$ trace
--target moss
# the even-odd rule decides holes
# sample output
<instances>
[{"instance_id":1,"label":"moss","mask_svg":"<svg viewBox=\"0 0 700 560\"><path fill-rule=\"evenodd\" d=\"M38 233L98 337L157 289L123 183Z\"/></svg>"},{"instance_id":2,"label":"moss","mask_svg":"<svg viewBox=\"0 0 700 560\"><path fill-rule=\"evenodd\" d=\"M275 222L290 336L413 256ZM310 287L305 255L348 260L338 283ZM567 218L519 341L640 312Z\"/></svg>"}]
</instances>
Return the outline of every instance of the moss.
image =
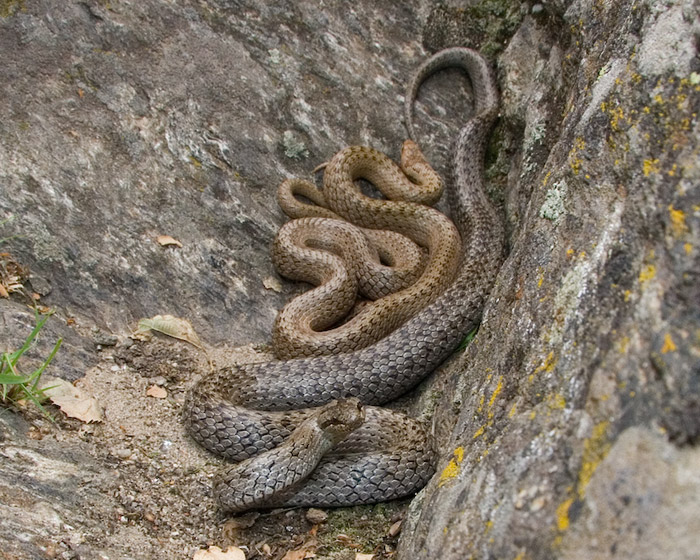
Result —
<instances>
[{"instance_id":1,"label":"moss","mask_svg":"<svg viewBox=\"0 0 700 560\"><path fill-rule=\"evenodd\" d=\"M349 548L359 552L370 553L384 549L385 544L393 548L397 542L398 537L389 537L388 532L394 522L401 517L410 500L401 500L367 506L357 506L349 508L330 509L328 519L322 531L318 533L319 548L316 553L322 558L347 558Z\"/></svg>"}]
</instances>

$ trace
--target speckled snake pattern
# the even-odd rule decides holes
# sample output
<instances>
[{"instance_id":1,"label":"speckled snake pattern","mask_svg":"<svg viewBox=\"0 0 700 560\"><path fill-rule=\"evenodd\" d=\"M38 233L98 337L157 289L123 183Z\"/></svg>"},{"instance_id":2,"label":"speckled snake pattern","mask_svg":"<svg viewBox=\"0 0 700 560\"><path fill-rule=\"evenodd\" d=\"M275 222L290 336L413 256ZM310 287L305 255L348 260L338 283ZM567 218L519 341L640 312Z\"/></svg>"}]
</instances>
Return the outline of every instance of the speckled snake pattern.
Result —
<instances>
[{"instance_id":1,"label":"speckled snake pattern","mask_svg":"<svg viewBox=\"0 0 700 560\"><path fill-rule=\"evenodd\" d=\"M326 165L322 190L313 195L316 200L322 199L322 206L303 205L311 212L329 216L296 219L283 226L273 244L273 260L278 270L287 276L319 284L316 288L289 302L279 313L273 329L273 346L276 356L283 359L334 354L358 350L384 337L435 299L453 280L458 268L461 249L460 235L453 223L442 213L421 202L434 203L442 190L442 182L413 141L407 140L403 145L400 167L379 151L365 146L351 146L341 151ZM405 241L393 251L406 257L411 242L422 260L421 246L427 253L422 273L398 291L392 282L404 270L412 270L407 262L404 268L382 267L378 261L375 268L362 274L360 247L367 258L370 252L369 237L381 243ZM298 179L283 182L278 192L281 206L289 208L287 185L304 186L307 197L316 186L300 184ZM376 199L363 194L355 180L360 178L372 182L388 199ZM359 286L370 296L383 296L366 302L350 317L346 316L354 307ZM389 278L376 275L377 272L393 273ZM292 213L298 214L302 205L298 203Z\"/></svg>"},{"instance_id":2,"label":"speckled snake pattern","mask_svg":"<svg viewBox=\"0 0 700 560\"><path fill-rule=\"evenodd\" d=\"M421 65L408 89L405 108L408 131L413 137L412 106L421 83L430 75L446 67L462 67L471 79L475 110L459 132L453 149L452 180L447 189L452 217L464 241L460 269L455 281L433 302L379 342L358 351L335 355L230 366L203 377L187 396L183 419L193 439L214 453L237 463L228 467L215 479L214 490L222 509L234 512L277 505L331 507L383 501L409 495L424 486L434 472L435 458L424 426L410 418L379 407L412 389L452 353L467 334L478 325L486 299L502 263L504 234L501 221L484 190L483 160L489 133L498 112L498 94L490 66L477 52L457 47L439 52Z\"/></svg>"}]
</instances>

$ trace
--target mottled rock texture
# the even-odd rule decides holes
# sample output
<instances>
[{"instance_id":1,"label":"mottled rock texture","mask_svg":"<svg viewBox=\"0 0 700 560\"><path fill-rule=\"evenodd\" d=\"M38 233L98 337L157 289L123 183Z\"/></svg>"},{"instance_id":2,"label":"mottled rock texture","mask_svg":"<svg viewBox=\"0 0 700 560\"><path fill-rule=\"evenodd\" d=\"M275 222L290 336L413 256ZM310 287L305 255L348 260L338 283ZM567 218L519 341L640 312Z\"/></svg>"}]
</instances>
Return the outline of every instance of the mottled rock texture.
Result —
<instances>
[{"instance_id":1,"label":"mottled rock texture","mask_svg":"<svg viewBox=\"0 0 700 560\"><path fill-rule=\"evenodd\" d=\"M489 189L508 223L509 255L496 284L479 333L432 400L440 461L437 476L410 506L398 553L404 559L695 558L700 547L700 202L700 62L698 55L700 8L694 0L555 0L539 2L342 2L123 1L0 1L0 222L12 213L14 220L0 226L0 239L19 233L0 247L32 271L29 287L57 310L55 333L66 333L65 357L53 373L73 380L95 361L96 329L124 337L139 318L164 312L188 318L208 345L266 342L276 310L297 287L286 285L277 293L267 248L283 217L273 198L278 184L288 176L308 177L313 168L348 144L368 144L396 158L405 134L400 114L407 78L429 52L459 44L483 49L496 67L504 104L488 155ZM4 519L58 500L46 513L89 535L90 514L71 516L70 483L89 487L88 503L106 509L91 520L108 519L110 501L97 498L106 466L63 444L21 452L27 428L15 419L3 428L3 454L17 467L52 460L39 492L30 488L2 511ZM468 83L458 72L447 72L425 84L417 119L425 152L444 172L450 140L469 112ZM0 350L21 339L31 319L16 302L0 301ZM26 536L18 557L37 557L47 544ZM160 246L159 235L176 237L183 247ZM19 475L6 482L18 493L27 480ZM116 536L103 546L124 558ZM16 528L42 522L34 517L10 524ZM159 558L157 545L142 557ZM1 538L18 546L8 530Z\"/></svg>"},{"instance_id":2,"label":"mottled rock texture","mask_svg":"<svg viewBox=\"0 0 700 560\"><path fill-rule=\"evenodd\" d=\"M697 41L700 30L697 2L549 2L537 17L526 17L497 60L504 104L500 132L511 155L504 208L511 228L510 254L493 291L480 332L463 359L463 371L437 408L436 421L453 425L437 476L411 507L410 521L400 549L404 558L693 558L700 546L698 465L700 354L700 182L699 152L700 66Z\"/></svg>"}]
</instances>

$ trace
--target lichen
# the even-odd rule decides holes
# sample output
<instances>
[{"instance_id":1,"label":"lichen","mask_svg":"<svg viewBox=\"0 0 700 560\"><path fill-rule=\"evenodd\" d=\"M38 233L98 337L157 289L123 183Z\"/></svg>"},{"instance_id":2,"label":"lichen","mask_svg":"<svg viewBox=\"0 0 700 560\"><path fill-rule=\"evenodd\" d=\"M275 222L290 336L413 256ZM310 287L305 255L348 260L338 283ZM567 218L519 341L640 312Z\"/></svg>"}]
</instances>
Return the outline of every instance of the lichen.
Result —
<instances>
[{"instance_id":1,"label":"lichen","mask_svg":"<svg viewBox=\"0 0 700 560\"><path fill-rule=\"evenodd\" d=\"M305 144L300 140L297 139L291 130L287 130L283 134L282 142L286 156L293 159L298 159L307 158L309 154Z\"/></svg>"},{"instance_id":2,"label":"lichen","mask_svg":"<svg viewBox=\"0 0 700 560\"><path fill-rule=\"evenodd\" d=\"M460 446L454 450L452 459L448 463L441 473L438 483L439 488L447 482L457 477L461 471L461 464L464 458L464 448Z\"/></svg>"},{"instance_id":3,"label":"lichen","mask_svg":"<svg viewBox=\"0 0 700 560\"><path fill-rule=\"evenodd\" d=\"M557 224L566 212L564 201L566 199L568 188L566 183L563 179L555 183L550 187L545 195L545 200L540 209L539 216L552 221Z\"/></svg>"},{"instance_id":4,"label":"lichen","mask_svg":"<svg viewBox=\"0 0 700 560\"><path fill-rule=\"evenodd\" d=\"M674 352L678 349L670 334L666 333L664 337L664 343L660 353L665 354L669 352Z\"/></svg>"},{"instance_id":5,"label":"lichen","mask_svg":"<svg viewBox=\"0 0 700 560\"><path fill-rule=\"evenodd\" d=\"M611 444L607 434L609 426L609 421L602 421L594 426L591 436L584 441L583 446L583 454L581 466L579 471L577 491L580 498L585 497L585 491L595 471L606 456L610 450Z\"/></svg>"},{"instance_id":6,"label":"lichen","mask_svg":"<svg viewBox=\"0 0 700 560\"><path fill-rule=\"evenodd\" d=\"M0 17L7 18L13 16L20 11L25 11L25 0L0 0Z\"/></svg>"},{"instance_id":7,"label":"lichen","mask_svg":"<svg viewBox=\"0 0 700 560\"><path fill-rule=\"evenodd\" d=\"M558 506L556 511L557 525L557 529L560 531L564 531L569 528L570 520L568 514L570 508L575 498L569 498L564 501Z\"/></svg>"}]
</instances>

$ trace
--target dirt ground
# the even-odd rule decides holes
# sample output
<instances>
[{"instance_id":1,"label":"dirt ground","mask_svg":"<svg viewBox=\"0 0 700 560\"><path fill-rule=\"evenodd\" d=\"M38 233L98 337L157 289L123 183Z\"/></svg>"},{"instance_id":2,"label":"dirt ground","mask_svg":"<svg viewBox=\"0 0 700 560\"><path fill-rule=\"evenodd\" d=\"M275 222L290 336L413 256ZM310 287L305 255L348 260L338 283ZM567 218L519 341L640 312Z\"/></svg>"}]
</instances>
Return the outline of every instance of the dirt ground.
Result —
<instances>
[{"instance_id":1,"label":"dirt ground","mask_svg":"<svg viewBox=\"0 0 700 560\"><path fill-rule=\"evenodd\" d=\"M301 509L262 511L231 517L219 513L211 494L211 479L223 463L191 442L179 419L186 391L200 374L205 374L210 368L235 361L260 361L270 356L252 345L227 352L221 350L205 352L185 343L156 334L148 341L121 338L115 347L97 346L101 361L74 385L96 401L103 411L103 421L88 423L66 417L56 406L47 406L58 421L54 425L29 408L22 413L30 419L29 438L40 447L54 442L66 448L76 446L95 459L91 477L83 477L78 490L81 511L72 519L64 519L61 528L41 546L48 558L193 558L196 551L214 545L224 550L233 544L244 551L247 559L364 558L361 554L373 554L375 559L393 556L407 500L396 503L324 511Z\"/></svg>"}]
</instances>

